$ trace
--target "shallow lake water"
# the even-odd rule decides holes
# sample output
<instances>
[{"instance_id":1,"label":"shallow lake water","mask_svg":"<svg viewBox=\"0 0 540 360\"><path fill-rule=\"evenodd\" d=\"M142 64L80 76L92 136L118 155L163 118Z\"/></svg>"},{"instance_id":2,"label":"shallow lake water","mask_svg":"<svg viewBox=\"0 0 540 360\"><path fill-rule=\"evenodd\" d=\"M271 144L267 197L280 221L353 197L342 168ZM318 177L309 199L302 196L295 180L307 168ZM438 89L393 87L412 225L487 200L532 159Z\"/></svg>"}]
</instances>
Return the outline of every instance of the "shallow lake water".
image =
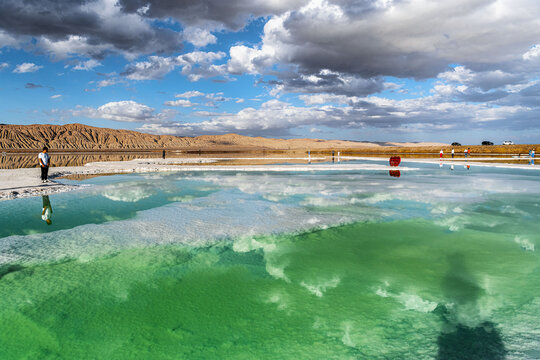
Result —
<instances>
[{"instance_id":1,"label":"shallow lake water","mask_svg":"<svg viewBox=\"0 0 540 360\"><path fill-rule=\"evenodd\" d=\"M444 166L406 162L401 165L416 169L390 175L388 171L277 172L161 173L120 175L65 182L85 185L75 192L0 202L0 358L85 359L540 359L540 171L480 167ZM42 209L50 204L49 219L49 225L42 218Z\"/></svg>"}]
</instances>

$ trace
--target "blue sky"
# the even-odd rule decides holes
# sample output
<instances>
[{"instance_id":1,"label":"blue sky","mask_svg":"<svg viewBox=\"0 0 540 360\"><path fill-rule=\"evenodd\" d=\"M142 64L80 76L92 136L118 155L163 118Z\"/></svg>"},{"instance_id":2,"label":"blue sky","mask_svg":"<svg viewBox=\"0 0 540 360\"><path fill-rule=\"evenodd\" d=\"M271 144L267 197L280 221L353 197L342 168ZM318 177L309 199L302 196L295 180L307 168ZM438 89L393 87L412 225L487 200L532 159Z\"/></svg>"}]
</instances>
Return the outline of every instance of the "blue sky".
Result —
<instances>
[{"instance_id":1,"label":"blue sky","mask_svg":"<svg viewBox=\"0 0 540 360\"><path fill-rule=\"evenodd\" d=\"M0 0L0 124L64 124L77 122L95 126L137 130L150 133L189 136L230 133L258 136L291 138L302 137L378 141L436 141L475 144L487 139L499 143L506 139L521 143L540 143L540 2L528 0L459 0L448 2L421 0L296 0L285 1L233 0L227 2L212 0L166 2L154 0L42 0Z\"/></svg>"}]
</instances>

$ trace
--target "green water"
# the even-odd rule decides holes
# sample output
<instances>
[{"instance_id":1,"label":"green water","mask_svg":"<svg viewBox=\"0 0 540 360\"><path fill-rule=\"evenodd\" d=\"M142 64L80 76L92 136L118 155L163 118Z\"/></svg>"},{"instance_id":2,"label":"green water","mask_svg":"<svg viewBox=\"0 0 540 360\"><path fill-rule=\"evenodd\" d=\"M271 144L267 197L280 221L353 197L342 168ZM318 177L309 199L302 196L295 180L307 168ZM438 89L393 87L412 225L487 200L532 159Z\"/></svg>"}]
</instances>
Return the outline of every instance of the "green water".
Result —
<instances>
[{"instance_id":1,"label":"green water","mask_svg":"<svg viewBox=\"0 0 540 360\"><path fill-rule=\"evenodd\" d=\"M3 276L0 288L2 298L0 352L1 358L160 358L204 359L209 358L402 358L437 358L440 339L450 339L460 323L477 329L488 317L494 323L493 338L503 339L499 329L507 324L507 315L531 317L532 323L522 324L540 329L529 310L539 305L535 298L540 292L539 260L533 253L522 251L504 236L485 237L476 231L449 233L424 221L409 220L386 224L357 224L293 236L245 238L196 249L183 246L167 246L124 251L88 262L69 261L51 266L32 266ZM502 345L491 350L501 355L507 350ZM444 314L435 307L454 305ZM269 276L268 270L280 274L282 278Z\"/></svg>"},{"instance_id":2,"label":"green water","mask_svg":"<svg viewBox=\"0 0 540 360\"><path fill-rule=\"evenodd\" d=\"M397 182L380 174L357 176L310 175L293 179L280 176L266 177L258 175L206 178L207 186L218 183L223 191L186 202L167 201L152 209L108 221L24 236L22 231L0 240L2 255L21 256L4 262L0 276L0 359L535 359L540 358L540 270L538 254L538 195L529 185L537 179L504 174L487 182L482 172L469 181L460 178L452 196L437 191L454 178L421 178L432 173L430 169ZM168 190L165 199L187 189L185 179L164 178L177 183L178 190ZM133 232L135 224L150 223L157 235ZM193 245L183 240L198 237L214 240ZM91 233L99 246L90 244L82 234ZM420 197L409 191L420 186L424 190ZM173 240L159 243L166 232ZM506 188L509 178L517 185ZM96 251L106 243L108 251ZM64 201L82 196L71 194ZM79 239L78 248L70 239Z\"/></svg>"}]
</instances>

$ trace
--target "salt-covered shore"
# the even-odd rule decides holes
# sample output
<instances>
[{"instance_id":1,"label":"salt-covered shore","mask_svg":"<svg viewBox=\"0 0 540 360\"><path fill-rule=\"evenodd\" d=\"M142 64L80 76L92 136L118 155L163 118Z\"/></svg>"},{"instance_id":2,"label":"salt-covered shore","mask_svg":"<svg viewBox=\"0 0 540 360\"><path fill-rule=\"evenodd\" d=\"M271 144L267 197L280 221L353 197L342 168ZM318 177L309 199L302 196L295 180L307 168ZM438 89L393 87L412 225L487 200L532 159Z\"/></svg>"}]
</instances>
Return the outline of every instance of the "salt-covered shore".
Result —
<instances>
[{"instance_id":1,"label":"salt-covered shore","mask_svg":"<svg viewBox=\"0 0 540 360\"><path fill-rule=\"evenodd\" d=\"M199 171L281 172L341 171L362 170L397 170L386 165L374 164L353 164L345 162L337 163L307 164L308 158L280 158L285 162L292 160L305 162L306 163L283 165L278 164L266 165L253 165L262 158L236 158L235 160L245 160L249 163L245 165L224 165L223 160L231 160L220 158L171 158L167 159L137 159L129 161L116 161L89 163L84 166L68 167L54 167L49 170L50 183L41 183L39 168L31 168L0 170L0 199L9 199L32 196L45 195L77 189L80 186L62 183L58 178L73 175L91 175L150 172ZM464 159L446 159L442 162L446 164L467 165L497 167L540 170L540 167L526 165L510 164L484 163L478 162L489 158L462 160ZM387 158L364 157L348 157L342 156L341 160L358 160L387 161ZM407 163L440 163L435 159L403 159ZM404 167L403 165L396 169L404 171L416 169L412 167ZM313 161L328 161L332 158L312 158ZM249 164L251 160L254 164Z\"/></svg>"}]
</instances>

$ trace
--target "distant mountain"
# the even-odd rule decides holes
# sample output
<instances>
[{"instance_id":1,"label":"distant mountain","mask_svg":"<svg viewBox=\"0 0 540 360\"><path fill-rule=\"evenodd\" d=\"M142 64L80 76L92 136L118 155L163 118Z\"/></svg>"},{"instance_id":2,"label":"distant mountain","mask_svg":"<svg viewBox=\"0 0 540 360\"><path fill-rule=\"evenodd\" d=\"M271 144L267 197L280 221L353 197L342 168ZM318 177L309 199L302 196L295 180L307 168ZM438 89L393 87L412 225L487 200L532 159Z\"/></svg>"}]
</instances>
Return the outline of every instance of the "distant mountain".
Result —
<instances>
[{"instance_id":1,"label":"distant mountain","mask_svg":"<svg viewBox=\"0 0 540 360\"><path fill-rule=\"evenodd\" d=\"M386 145L400 146L400 143L390 143L386 144L336 140L302 139L274 139L259 137L251 137L234 134L216 135L208 135L196 137L182 137L166 135L153 135L127 130L119 130L95 127L79 124L55 125L2 125L0 127L0 149L7 150L36 150L46 146L54 150L145 150L149 149L222 150L288 149L310 149L314 150L336 148L375 148ZM425 145L438 145L433 142Z\"/></svg>"}]
</instances>

